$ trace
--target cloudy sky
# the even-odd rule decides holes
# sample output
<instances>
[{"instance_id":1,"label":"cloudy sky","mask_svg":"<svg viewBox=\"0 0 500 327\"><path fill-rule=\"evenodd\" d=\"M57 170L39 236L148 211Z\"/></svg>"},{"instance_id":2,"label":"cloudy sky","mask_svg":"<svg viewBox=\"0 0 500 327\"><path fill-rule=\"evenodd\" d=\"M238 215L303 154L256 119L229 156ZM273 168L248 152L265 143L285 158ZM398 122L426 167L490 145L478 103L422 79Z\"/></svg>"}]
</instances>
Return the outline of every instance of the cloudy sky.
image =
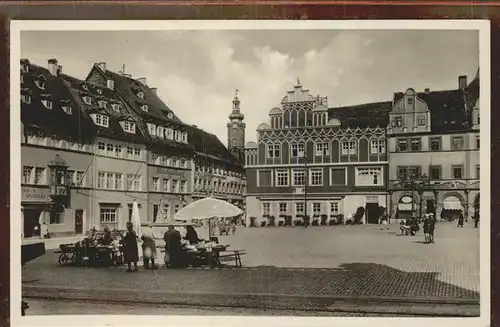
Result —
<instances>
[{"instance_id":1,"label":"cloudy sky","mask_svg":"<svg viewBox=\"0 0 500 327\"><path fill-rule=\"evenodd\" d=\"M156 87L161 98L185 123L194 124L216 135L226 144L227 138L226 124L235 90L239 88L239 97L247 126L246 141L255 140L257 125L268 120L268 111L279 104L288 89L292 89L297 80L314 95L327 96L329 107L359 104L375 101L391 101L393 93L409 88L439 90L456 88L458 75L467 75L470 80L475 76L479 60L478 32L470 31L326 30L292 30L268 31L38 31L21 32L21 56L37 64L45 66L49 58L57 58L65 73L84 79L95 62L106 62L109 70L118 71L123 64L133 77L147 77L149 86Z\"/></svg>"}]
</instances>

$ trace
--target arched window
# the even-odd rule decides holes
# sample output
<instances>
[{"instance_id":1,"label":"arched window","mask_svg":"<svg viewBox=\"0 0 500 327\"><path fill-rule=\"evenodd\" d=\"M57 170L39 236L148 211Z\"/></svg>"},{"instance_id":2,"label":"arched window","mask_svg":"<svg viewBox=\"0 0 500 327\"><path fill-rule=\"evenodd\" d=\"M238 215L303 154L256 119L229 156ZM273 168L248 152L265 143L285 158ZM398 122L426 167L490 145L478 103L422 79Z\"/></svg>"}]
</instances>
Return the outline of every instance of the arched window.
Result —
<instances>
[{"instance_id":1,"label":"arched window","mask_svg":"<svg viewBox=\"0 0 500 327\"><path fill-rule=\"evenodd\" d=\"M298 126L298 122L297 111L295 109L291 109L293 110L290 110L290 127L296 127Z\"/></svg>"},{"instance_id":2,"label":"arched window","mask_svg":"<svg viewBox=\"0 0 500 327\"><path fill-rule=\"evenodd\" d=\"M298 115L298 126L301 127L305 126L306 116L305 111L303 110L299 110Z\"/></svg>"},{"instance_id":3,"label":"arched window","mask_svg":"<svg viewBox=\"0 0 500 327\"><path fill-rule=\"evenodd\" d=\"M307 119L306 120L306 124L304 125L309 126L313 126L313 115L311 111L307 111L306 115Z\"/></svg>"},{"instance_id":4,"label":"arched window","mask_svg":"<svg viewBox=\"0 0 500 327\"><path fill-rule=\"evenodd\" d=\"M282 127L288 128L286 127L291 127L290 122L290 111L285 111L283 115L284 117L284 126Z\"/></svg>"}]
</instances>

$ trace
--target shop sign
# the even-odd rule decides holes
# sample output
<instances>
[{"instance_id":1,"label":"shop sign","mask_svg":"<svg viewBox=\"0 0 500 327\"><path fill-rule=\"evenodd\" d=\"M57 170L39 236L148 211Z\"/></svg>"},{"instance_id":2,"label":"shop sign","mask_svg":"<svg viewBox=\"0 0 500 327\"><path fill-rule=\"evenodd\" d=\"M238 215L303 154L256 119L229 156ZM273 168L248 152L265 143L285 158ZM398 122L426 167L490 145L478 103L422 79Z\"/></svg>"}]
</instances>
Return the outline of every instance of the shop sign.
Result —
<instances>
[{"instance_id":1,"label":"shop sign","mask_svg":"<svg viewBox=\"0 0 500 327\"><path fill-rule=\"evenodd\" d=\"M22 188L22 201L43 202L48 202L49 200L49 190L50 189L46 188L23 187Z\"/></svg>"},{"instance_id":2,"label":"shop sign","mask_svg":"<svg viewBox=\"0 0 500 327\"><path fill-rule=\"evenodd\" d=\"M379 196L368 196L364 197L366 198L366 203L378 203L379 201Z\"/></svg>"},{"instance_id":3,"label":"shop sign","mask_svg":"<svg viewBox=\"0 0 500 327\"><path fill-rule=\"evenodd\" d=\"M175 177L185 178L186 176L186 172L182 171L178 171L170 168L161 167L157 167L157 173L159 174L163 174L171 176L177 176Z\"/></svg>"}]
</instances>

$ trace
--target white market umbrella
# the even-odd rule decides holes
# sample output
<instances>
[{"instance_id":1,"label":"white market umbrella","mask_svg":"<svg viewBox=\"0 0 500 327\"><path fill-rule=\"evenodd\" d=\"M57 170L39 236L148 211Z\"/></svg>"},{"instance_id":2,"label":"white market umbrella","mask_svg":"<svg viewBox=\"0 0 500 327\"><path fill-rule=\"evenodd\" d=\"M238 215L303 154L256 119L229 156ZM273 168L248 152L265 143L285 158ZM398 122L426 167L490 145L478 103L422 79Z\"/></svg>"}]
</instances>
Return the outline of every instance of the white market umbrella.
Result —
<instances>
[{"instance_id":1,"label":"white market umbrella","mask_svg":"<svg viewBox=\"0 0 500 327\"><path fill-rule=\"evenodd\" d=\"M136 200L134 200L132 207L132 215L131 220L133 224L133 228L139 240L141 240L141 235L142 237L141 230L141 223L139 209L138 204ZM143 258L142 257L142 247L138 245L139 259Z\"/></svg>"},{"instance_id":2,"label":"white market umbrella","mask_svg":"<svg viewBox=\"0 0 500 327\"><path fill-rule=\"evenodd\" d=\"M201 199L191 203L179 211L174 215L174 219L179 221L202 220L209 220L213 218L227 218L239 216L244 212L241 209L225 201L209 197L207 198ZM209 221L209 235L211 238L211 225Z\"/></svg>"}]
</instances>

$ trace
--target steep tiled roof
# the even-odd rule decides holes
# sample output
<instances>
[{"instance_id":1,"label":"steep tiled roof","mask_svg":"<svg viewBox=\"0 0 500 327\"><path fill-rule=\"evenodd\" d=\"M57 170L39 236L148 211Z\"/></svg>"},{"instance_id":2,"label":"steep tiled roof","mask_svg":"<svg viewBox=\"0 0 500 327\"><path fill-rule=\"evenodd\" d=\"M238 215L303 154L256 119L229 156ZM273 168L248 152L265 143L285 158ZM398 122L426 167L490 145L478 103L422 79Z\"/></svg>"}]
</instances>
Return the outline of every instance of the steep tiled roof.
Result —
<instances>
[{"instance_id":1,"label":"steep tiled roof","mask_svg":"<svg viewBox=\"0 0 500 327\"><path fill-rule=\"evenodd\" d=\"M458 89L456 90L438 91L417 93L417 96L425 102L431 112L431 132L435 134L453 132L463 131L467 130L467 120L468 120L465 108L465 95L463 90ZM394 103L400 100L405 95L402 93L394 93Z\"/></svg>"},{"instance_id":2,"label":"steep tiled roof","mask_svg":"<svg viewBox=\"0 0 500 327\"><path fill-rule=\"evenodd\" d=\"M22 73L21 93L27 92L31 95L31 100L29 104L21 102L21 119L23 123L28 126L34 126L39 128L49 135L53 134L69 138L75 141L84 142L89 142L94 136L96 132L95 125L87 114L80 110L79 104L75 101L64 80L59 76L55 76L50 73L48 69L32 64L27 60L22 60L21 63L28 66L28 73ZM42 99L48 97L52 102L52 109L48 109L42 103ZM44 89L40 89L35 83L36 80L44 80ZM71 114L67 114L62 108L64 104L71 107Z\"/></svg>"},{"instance_id":3,"label":"steep tiled roof","mask_svg":"<svg viewBox=\"0 0 500 327\"><path fill-rule=\"evenodd\" d=\"M94 65L94 68L106 78L111 78L114 82L114 87L133 109L142 116L146 122L153 121L169 122L176 125L181 126L185 125L165 103L157 96L156 92L139 81L127 76L107 70L103 71L98 65ZM147 104L148 111L143 111L140 107ZM143 98L136 95L140 92L142 92Z\"/></svg>"},{"instance_id":4,"label":"steep tiled roof","mask_svg":"<svg viewBox=\"0 0 500 327\"><path fill-rule=\"evenodd\" d=\"M392 107L392 102L375 102L377 103L372 103L350 106L331 108L328 109L328 113L329 119L335 118L339 120L341 124L340 128L372 128L379 127L384 128L388 125L389 119L388 115Z\"/></svg>"},{"instance_id":5,"label":"steep tiled roof","mask_svg":"<svg viewBox=\"0 0 500 327\"><path fill-rule=\"evenodd\" d=\"M109 127L96 126L99 136L112 138L133 143L148 144L146 137L142 134L140 129L136 127L136 133L129 133L124 131L119 122L125 120L136 122L127 105L122 101L117 93L112 90L66 75L61 76L67 83L74 100L88 114L97 113L106 114L109 118ZM92 98L92 104L87 104L81 99L84 95ZM112 103L119 104L120 110L116 111L110 107ZM106 101L107 104L105 108L99 107L99 101Z\"/></svg>"},{"instance_id":6,"label":"steep tiled roof","mask_svg":"<svg viewBox=\"0 0 500 327\"><path fill-rule=\"evenodd\" d=\"M240 164L236 158L234 158L224 144L220 141L216 135L206 132L196 127L191 126L188 133L190 142L193 146L195 151L199 154L206 155L214 159L224 161L228 163Z\"/></svg>"},{"instance_id":7,"label":"steep tiled roof","mask_svg":"<svg viewBox=\"0 0 500 327\"><path fill-rule=\"evenodd\" d=\"M468 109L472 109L474 107L475 103L479 98L480 89L479 76L479 69L478 69L475 77L467 87L467 107Z\"/></svg>"}]
</instances>

